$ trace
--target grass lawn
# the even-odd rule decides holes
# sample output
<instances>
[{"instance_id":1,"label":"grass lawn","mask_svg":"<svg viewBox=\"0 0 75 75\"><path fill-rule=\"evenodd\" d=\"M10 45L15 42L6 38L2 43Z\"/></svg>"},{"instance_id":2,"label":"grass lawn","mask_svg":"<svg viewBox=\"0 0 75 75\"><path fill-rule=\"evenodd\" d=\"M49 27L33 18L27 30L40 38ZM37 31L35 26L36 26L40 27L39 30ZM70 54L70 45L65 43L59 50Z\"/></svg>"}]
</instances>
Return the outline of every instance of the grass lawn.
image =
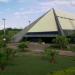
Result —
<instances>
[{"instance_id":1,"label":"grass lawn","mask_svg":"<svg viewBox=\"0 0 75 75\"><path fill-rule=\"evenodd\" d=\"M53 71L60 70L71 67L75 67L75 57L71 57L59 56L56 57L56 62L57 60L56 64L50 64L49 61L43 59L39 56L25 55L23 56L16 56L14 60L13 60L11 65L8 66L4 72L0 72L0 75L46 75L51 72Z\"/></svg>"}]
</instances>

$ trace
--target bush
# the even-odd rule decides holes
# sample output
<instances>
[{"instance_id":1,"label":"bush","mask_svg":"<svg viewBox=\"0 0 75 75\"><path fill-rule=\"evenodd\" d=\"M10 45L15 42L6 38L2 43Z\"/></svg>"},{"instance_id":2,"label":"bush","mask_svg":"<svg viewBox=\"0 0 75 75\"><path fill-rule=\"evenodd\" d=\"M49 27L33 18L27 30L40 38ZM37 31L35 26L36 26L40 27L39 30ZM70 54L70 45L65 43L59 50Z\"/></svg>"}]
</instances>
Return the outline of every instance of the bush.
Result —
<instances>
[{"instance_id":1,"label":"bush","mask_svg":"<svg viewBox=\"0 0 75 75\"><path fill-rule=\"evenodd\" d=\"M25 51L25 48L28 48L27 44L28 46L28 42L21 42L18 46L18 47L21 51Z\"/></svg>"}]
</instances>

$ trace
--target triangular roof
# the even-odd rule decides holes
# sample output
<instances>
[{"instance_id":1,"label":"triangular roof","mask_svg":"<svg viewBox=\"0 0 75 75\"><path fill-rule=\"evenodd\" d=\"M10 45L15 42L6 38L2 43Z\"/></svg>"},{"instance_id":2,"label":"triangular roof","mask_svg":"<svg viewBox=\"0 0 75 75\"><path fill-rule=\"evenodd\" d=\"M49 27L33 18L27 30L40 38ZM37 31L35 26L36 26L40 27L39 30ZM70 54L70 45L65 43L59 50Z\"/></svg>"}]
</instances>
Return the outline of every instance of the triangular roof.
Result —
<instances>
[{"instance_id":1,"label":"triangular roof","mask_svg":"<svg viewBox=\"0 0 75 75\"><path fill-rule=\"evenodd\" d=\"M58 31L57 28L57 27L54 16L53 11L54 10L51 10L39 20L28 32L45 32L54 31Z\"/></svg>"},{"instance_id":2,"label":"triangular roof","mask_svg":"<svg viewBox=\"0 0 75 75\"><path fill-rule=\"evenodd\" d=\"M23 38L25 34L29 33L33 33L32 32L34 33L39 32L53 32L57 31L55 32L59 31L59 34L60 32L63 36L63 33L64 35L63 30L75 30L75 15L70 14L62 11L51 9L53 10L50 10L43 15L35 21L28 26L24 28L26 29L24 29L13 37L13 42L18 42Z\"/></svg>"}]
</instances>

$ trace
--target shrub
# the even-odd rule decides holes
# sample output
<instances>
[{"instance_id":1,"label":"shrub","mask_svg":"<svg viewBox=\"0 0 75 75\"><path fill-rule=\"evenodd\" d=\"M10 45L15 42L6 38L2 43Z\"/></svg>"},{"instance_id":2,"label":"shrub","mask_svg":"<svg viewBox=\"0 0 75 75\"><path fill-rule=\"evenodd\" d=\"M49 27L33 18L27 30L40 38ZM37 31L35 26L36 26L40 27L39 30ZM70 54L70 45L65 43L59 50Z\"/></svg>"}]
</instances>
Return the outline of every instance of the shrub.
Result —
<instances>
[{"instance_id":1,"label":"shrub","mask_svg":"<svg viewBox=\"0 0 75 75\"><path fill-rule=\"evenodd\" d=\"M21 51L25 51L25 48L29 47L27 46L28 44L28 42L21 42L18 46L18 47Z\"/></svg>"}]
</instances>

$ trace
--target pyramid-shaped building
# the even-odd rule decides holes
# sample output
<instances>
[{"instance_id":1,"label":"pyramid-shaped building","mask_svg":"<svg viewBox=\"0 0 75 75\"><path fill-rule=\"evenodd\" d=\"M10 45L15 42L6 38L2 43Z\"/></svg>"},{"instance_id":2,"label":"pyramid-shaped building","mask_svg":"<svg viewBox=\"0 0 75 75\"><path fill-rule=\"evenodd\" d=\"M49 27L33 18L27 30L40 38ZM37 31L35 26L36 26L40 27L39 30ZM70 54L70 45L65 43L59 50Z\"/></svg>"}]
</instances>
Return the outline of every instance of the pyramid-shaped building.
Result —
<instances>
[{"instance_id":1,"label":"pyramid-shaped building","mask_svg":"<svg viewBox=\"0 0 75 75\"><path fill-rule=\"evenodd\" d=\"M58 35L69 36L73 33L75 32L75 15L65 12L53 9L50 10L36 20L32 23L26 27L21 31L13 37L12 41L14 42L18 42L22 40L22 39L33 40L31 41L36 41L41 38L43 41L49 41L53 38L54 38Z\"/></svg>"}]
</instances>

